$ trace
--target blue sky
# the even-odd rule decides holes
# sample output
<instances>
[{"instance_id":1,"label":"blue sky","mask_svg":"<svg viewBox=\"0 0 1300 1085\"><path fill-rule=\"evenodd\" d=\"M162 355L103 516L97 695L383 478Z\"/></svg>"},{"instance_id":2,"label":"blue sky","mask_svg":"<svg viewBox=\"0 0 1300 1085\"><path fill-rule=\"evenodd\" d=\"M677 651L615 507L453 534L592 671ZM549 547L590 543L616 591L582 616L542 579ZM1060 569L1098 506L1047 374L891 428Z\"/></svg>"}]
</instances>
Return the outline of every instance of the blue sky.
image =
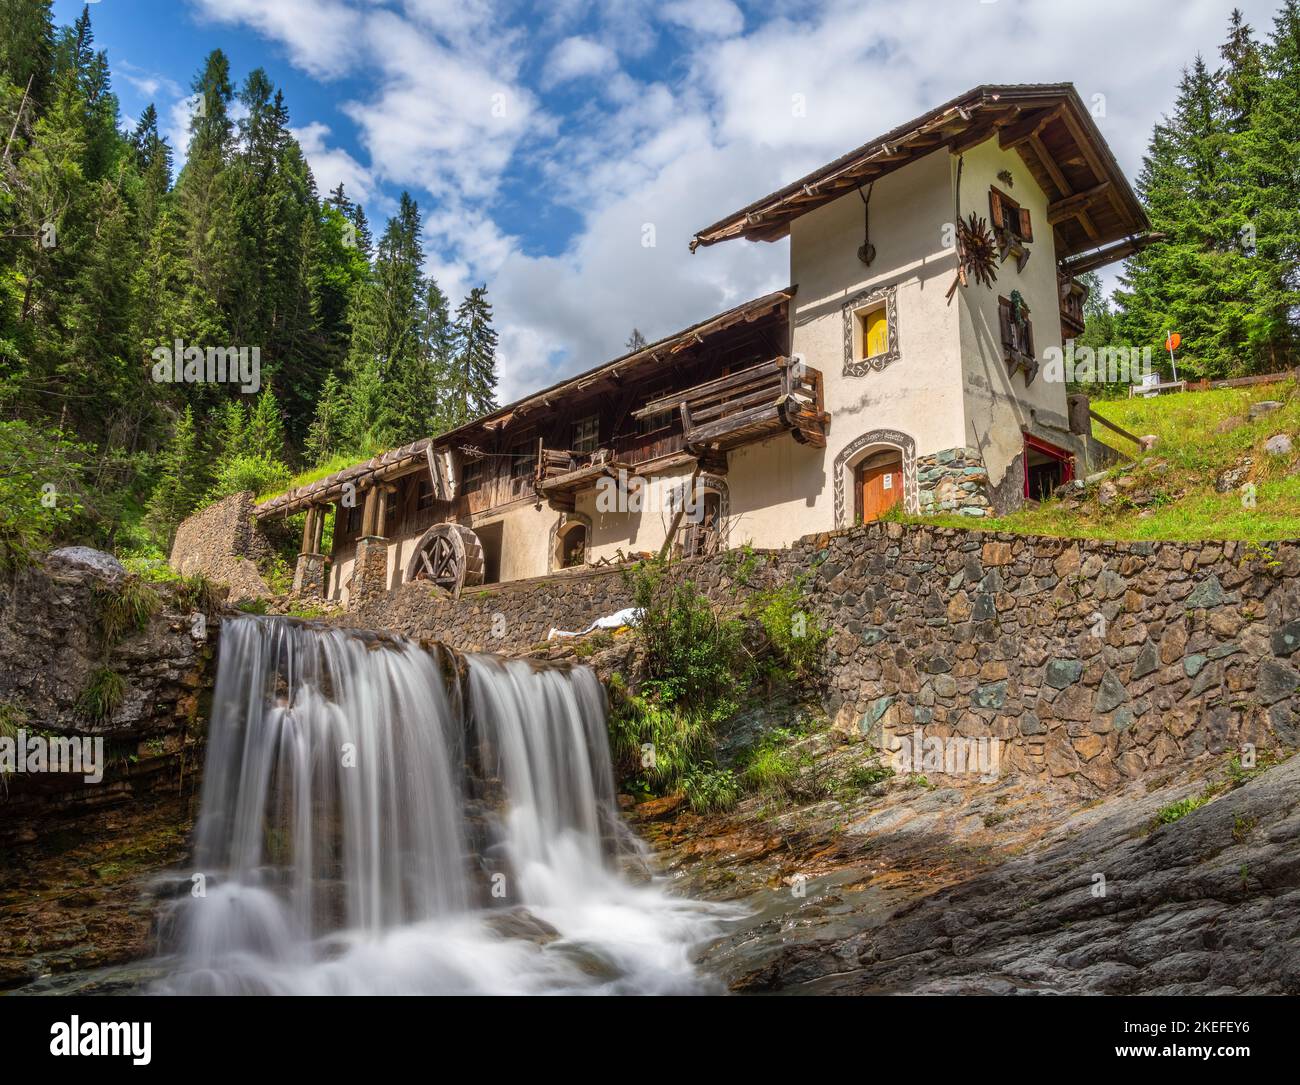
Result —
<instances>
[{"instance_id":1,"label":"blue sky","mask_svg":"<svg viewBox=\"0 0 1300 1085\"><path fill-rule=\"evenodd\" d=\"M292 121L323 192L342 180L379 230L405 187L425 211L428 268L455 300L477 282L487 282L501 336L501 397L506 400L618 354L634 325L652 339L788 282L788 245L734 242L688 254L692 232L828 160L980 82L1073 81L1086 100L1105 95L1099 125L1131 178L1136 175L1152 124L1172 103L1179 71L1199 50L1216 62L1232 0L809 0L798 6L707 0L561 0L535 5L499 0L103 0L90 6L98 46L107 50L126 123L153 100L174 145L183 142L190 82L212 47L228 53L236 82L259 65L285 93ZM1239 5L1261 37L1272 25L1273 0L1243 0ZM55 0L57 22L71 23L82 5Z\"/></svg>"}]
</instances>

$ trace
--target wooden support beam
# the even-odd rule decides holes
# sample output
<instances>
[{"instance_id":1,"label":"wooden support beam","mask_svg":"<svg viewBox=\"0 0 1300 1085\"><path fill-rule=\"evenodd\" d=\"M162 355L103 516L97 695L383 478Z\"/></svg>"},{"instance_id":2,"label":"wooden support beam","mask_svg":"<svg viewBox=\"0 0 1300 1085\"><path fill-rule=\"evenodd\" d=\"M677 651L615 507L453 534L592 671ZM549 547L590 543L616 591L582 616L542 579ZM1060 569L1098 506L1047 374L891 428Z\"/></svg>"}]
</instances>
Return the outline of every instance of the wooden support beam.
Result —
<instances>
[{"instance_id":1,"label":"wooden support beam","mask_svg":"<svg viewBox=\"0 0 1300 1085\"><path fill-rule=\"evenodd\" d=\"M1010 150L1038 136L1046 126L1058 118L1062 112L1059 108L1039 111L1003 127L999 131L999 144L1002 150Z\"/></svg>"},{"instance_id":2,"label":"wooden support beam","mask_svg":"<svg viewBox=\"0 0 1300 1085\"><path fill-rule=\"evenodd\" d=\"M1053 202L1049 204L1047 217L1049 223L1053 225L1068 219L1081 216L1092 202L1106 193L1111 186L1111 182L1106 180L1090 188Z\"/></svg>"}]
</instances>

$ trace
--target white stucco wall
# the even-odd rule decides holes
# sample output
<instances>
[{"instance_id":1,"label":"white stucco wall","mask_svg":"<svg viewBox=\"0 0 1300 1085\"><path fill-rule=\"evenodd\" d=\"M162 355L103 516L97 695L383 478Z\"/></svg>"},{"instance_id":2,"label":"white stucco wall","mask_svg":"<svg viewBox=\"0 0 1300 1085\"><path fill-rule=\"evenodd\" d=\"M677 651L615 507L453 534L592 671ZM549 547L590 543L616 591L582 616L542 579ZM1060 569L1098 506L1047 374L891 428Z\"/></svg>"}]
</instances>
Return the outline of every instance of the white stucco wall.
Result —
<instances>
[{"instance_id":1,"label":"white stucco wall","mask_svg":"<svg viewBox=\"0 0 1300 1085\"><path fill-rule=\"evenodd\" d=\"M1019 289L1030 309L1036 354L1041 363L1047 348L1062 346L1053 231L1047 220L1048 199L1015 150L1003 151L995 137L965 153L961 184L961 206L963 217L972 211L989 220L989 186L996 186L1030 211L1034 241L1029 245L1030 257L1022 273L1017 271L1014 258L997 266L997 280L991 288L975 285L961 291L960 330L963 387L966 404L966 445L980 449L992 484L996 486L1023 447L1022 425L1064 447L1074 446L1069 436L1042 425L1048 416L1064 426L1067 412L1067 386L1045 380L1042 373L1027 387L1023 373L1009 374L1002 352L997 299ZM1009 187L996 176L1002 170L1009 171L1014 183Z\"/></svg>"},{"instance_id":2,"label":"white stucco wall","mask_svg":"<svg viewBox=\"0 0 1300 1085\"><path fill-rule=\"evenodd\" d=\"M825 404L832 417L827 449L820 454L801 449L745 450L732 455L732 472L748 470L760 477L784 459L797 477L793 493L754 516L756 544L788 543L802 534L835 527L835 462L840 453L872 430L897 430L912 438L917 456L963 445L965 438L964 404L959 372L958 301L944 298L955 273L955 251L944 248L944 225L953 219L952 159L946 150L940 150L876 181L870 200L870 235L877 254L869 268L856 255L863 238L863 204L858 192L851 192L793 221L791 229L791 281L799 286L792 308L792 350L824 375ZM899 357L882 369L845 376L844 304L860 292L895 286ZM840 470L846 524L852 520L851 461ZM864 446L855 453L855 460L868 452Z\"/></svg>"}]
</instances>

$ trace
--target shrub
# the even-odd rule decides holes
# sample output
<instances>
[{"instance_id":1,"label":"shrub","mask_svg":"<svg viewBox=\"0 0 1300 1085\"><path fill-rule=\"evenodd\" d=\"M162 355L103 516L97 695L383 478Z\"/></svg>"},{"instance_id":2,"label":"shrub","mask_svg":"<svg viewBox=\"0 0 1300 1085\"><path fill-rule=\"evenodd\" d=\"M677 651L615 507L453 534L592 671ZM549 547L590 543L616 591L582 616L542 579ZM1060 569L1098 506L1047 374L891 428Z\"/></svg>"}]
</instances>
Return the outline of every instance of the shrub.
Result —
<instances>
[{"instance_id":1,"label":"shrub","mask_svg":"<svg viewBox=\"0 0 1300 1085\"><path fill-rule=\"evenodd\" d=\"M644 647L646 679L641 687L647 695L666 705L685 705L694 714L717 720L734 711L736 691L749 674L750 660L743 645L744 625L739 619L720 617L690 581L677 582L669 576L667 562L653 560L640 563L629 573L634 601L641 613L637 629Z\"/></svg>"},{"instance_id":2,"label":"shrub","mask_svg":"<svg viewBox=\"0 0 1300 1085\"><path fill-rule=\"evenodd\" d=\"M288 485L292 477L288 468L282 463L265 454L242 454L227 457L222 460L207 499L212 502L242 491L250 491L255 494L282 492Z\"/></svg>"},{"instance_id":3,"label":"shrub","mask_svg":"<svg viewBox=\"0 0 1300 1085\"><path fill-rule=\"evenodd\" d=\"M624 778L640 775L648 787L659 793L671 791L692 771L699 767L711 745L711 729L708 719L675 706L661 704L647 698L627 693L625 688L611 680L611 693L615 700L610 717L611 746L615 762ZM648 757L644 749L647 745L651 748Z\"/></svg>"},{"instance_id":4,"label":"shrub","mask_svg":"<svg viewBox=\"0 0 1300 1085\"><path fill-rule=\"evenodd\" d=\"M749 754L743 776L746 786L759 790L784 793L796 777L797 771L794 759L789 751L781 748L774 741L764 741Z\"/></svg>"},{"instance_id":5,"label":"shrub","mask_svg":"<svg viewBox=\"0 0 1300 1085\"><path fill-rule=\"evenodd\" d=\"M22 421L0 421L0 500L0 572L27 565L36 554L46 549L81 511L80 478L85 449L66 440L59 431L42 431Z\"/></svg>"},{"instance_id":6,"label":"shrub","mask_svg":"<svg viewBox=\"0 0 1300 1085\"><path fill-rule=\"evenodd\" d=\"M706 762L691 771L683 778L682 787L691 808L698 813L720 812L733 809L740 795L740 787L733 772L727 769L715 769L711 763Z\"/></svg>"},{"instance_id":7,"label":"shrub","mask_svg":"<svg viewBox=\"0 0 1300 1085\"><path fill-rule=\"evenodd\" d=\"M820 627L804 605L802 586L798 582L760 594L756 599L753 607L771 642L796 677L805 677L817 670L821 664L823 649L830 635L829 630Z\"/></svg>"},{"instance_id":8,"label":"shrub","mask_svg":"<svg viewBox=\"0 0 1300 1085\"><path fill-rule=\"evenodd\" d=\"M213 614L219 608L221 601L221 593L215 584L203 573L198 572L179 578L176 588L177 605L182 609L200 611L205 614Z\"/></svg>"}]
</instances>

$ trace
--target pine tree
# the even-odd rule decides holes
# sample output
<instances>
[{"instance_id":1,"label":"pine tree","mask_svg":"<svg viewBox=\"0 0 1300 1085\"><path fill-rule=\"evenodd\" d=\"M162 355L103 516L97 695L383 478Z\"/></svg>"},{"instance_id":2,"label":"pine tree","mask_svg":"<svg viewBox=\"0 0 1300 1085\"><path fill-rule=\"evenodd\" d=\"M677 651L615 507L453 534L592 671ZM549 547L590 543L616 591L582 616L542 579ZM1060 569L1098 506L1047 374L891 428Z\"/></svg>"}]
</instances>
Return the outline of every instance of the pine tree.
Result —
<instances>
[{"instance_id":1,"label":"pine tree","mask_svg":"<svg viewBox=\"0 0 1300 1085\"><path fill-rule=\"evenodd\" d=\"M631 353L642 349L647 343L646 339L639 329L634 327L631 334L626 342L625 347L626 353Z\"/></svg>"},{"instance_id":2,"label":"pine tree","mask_svg":"<svg viewBox=\"0 0 1300 1085\"><path fill-rule=\"evenodd\" d=\"M1184 71L1173 115L1157 124L1137 185L1155 228L1168 238L1129 259L1122 280L1126 288L1116 294L1121 310L1119 329L1133 346L1157 348L1170 331L1180 332L1186 353L1179 375L1219 378L1248 371L1254 362L1249 324L1252 267L1240 248L1237 222L1226 212L1233 190L1226 151L1229 135L1222 99L1224 81L1198 56L1190 69Z\"/></svg>"},{"instance_id":3,"label":"pine tree","mask_svg":"<svg viewBox=\"0 0 1300 1085\"><path fill-rule=\"evenodd\" d=\"M159 458L159 474L148 505L147 519L156 540L165 547L169 547L176 527L198 503L207 481L202 470L202 458L198 455L199 445L192 409L187 405L176 421L171 437Z\"/></svg>"},{"instance_id":4,"label":"pine tree","mask_svg":"<svg viewBox=\"0 0 1300 1085\"><path fill-rule=\"evenodd\" d=\"M54 50L54 27L50 0L6 0L0 6L0 78L10 81L19 92L27 94L33 108L39 108L49 100Z\"/></svg>"},{"instance_id":5,"label":"pine tree","mask_svg":"<svg viewBox=\"0 0 1300 1085\"><path fill-rule=\"evenodd\" d=\"M473 289L457 308L455 326L456 353L448 391L449 409L452 413L447 426L452 428L495 409L496 363L497 334L492 325L492 308L487 299L487 289L484 285Z\"/></svg>"},{"instance_id":6,"label":"pine tree","mask_svg":"<svg viewBox=\"0 0 1300 1085\"><path fill-rule=\"evenodd\" d=\"M1284 0L1264 52L1265 81L1257 102L1244 153L1257 213L1254 224L1257 257L1270 273L1255 292L1253 320L1265 368L1272 372L1295 366L1300 359L1300 330L1296 315L1300 310L1300 1Z\"/></svg>"}]
</instances>

